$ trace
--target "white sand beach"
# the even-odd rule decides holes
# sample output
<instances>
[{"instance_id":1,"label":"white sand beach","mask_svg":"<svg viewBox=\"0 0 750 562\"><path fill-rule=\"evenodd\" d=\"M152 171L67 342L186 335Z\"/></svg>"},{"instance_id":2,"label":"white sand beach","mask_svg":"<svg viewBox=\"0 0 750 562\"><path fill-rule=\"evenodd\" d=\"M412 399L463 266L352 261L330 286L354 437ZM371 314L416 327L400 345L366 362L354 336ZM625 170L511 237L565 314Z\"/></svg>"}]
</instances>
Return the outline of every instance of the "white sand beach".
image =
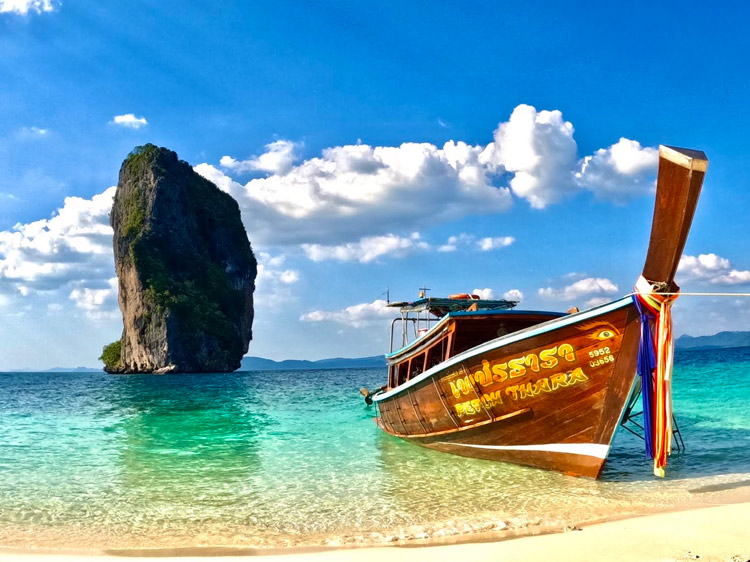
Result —
<instances>
[{"instance_id":1,"label":"white sand beach","mask_svg":"<svg viewBox=\"0 0 750 562\"><path fill-rule=\"evenodd\" d=\"M418 560L524 561L529 560L586 561L612 560L621 561L661 561L684 560L746 562L750 559L750 503L740 503L612 521L540 535L506 540L430 546L398 545L387 547L315 551L275 552L270 554L260 550L238 549L202 549L90 551L69 551L0 549L0 559L11 562L28 562L32 560L47 560L51 562L67 562L85 557L98 560L145 559L173 560L183 562L191 560L236 560L243 556L260 561L286 561L339 562L350 560L373 562L387 558L389 562L404 562Z\"/></svg>"}]
</instances>

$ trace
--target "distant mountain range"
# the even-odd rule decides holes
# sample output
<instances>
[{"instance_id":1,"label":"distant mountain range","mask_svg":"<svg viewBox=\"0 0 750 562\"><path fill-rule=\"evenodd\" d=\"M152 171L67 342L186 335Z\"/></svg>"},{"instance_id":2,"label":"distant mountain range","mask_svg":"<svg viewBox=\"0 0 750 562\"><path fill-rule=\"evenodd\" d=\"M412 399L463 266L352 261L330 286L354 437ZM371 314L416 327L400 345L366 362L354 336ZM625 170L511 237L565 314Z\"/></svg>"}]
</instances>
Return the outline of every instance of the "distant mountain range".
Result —
<instances>
[{"instance_id":1,"label":"distant mountain range","mask_svg":"<svg viewBox=\"0 0 750 562\"><path fill-rule=\"evenodd\" d=\"M691 349L728 348L750 346L750 331L724 331L713 335L707 336L693 336L685 335L681 336L675 340L675 349Z\"/></svg>"},{"instance_id":2,"label":"distant mountain range","mask_svg":"<svg viewBox=\"0 0 750 562\"><path fill-rule=\"evenodd\" d=\"M306 360L290 360L276 361L254 356L243 357L239 371L284 370L305 370L328 369L363 368L386 367L386 362L383 355L355 358L335 358L312 361ZM67 373L100 373L104 370L100 368L77 367L73 368L56 367L48 369L19 369L11 372Z\"/></svg>"},{"instance_id":3,"label":"distant mountain range","mask_svg":"<svg viewBox=\"0 0 750 562\"><path fill-rule=\"evenodd\" d=\"M386 362L383 354L369 357L355 358L335 358L312 361L306 360L285 360L279 361L251 356L243 357L239 371L284 370L303 370L386 367ZM695 336L683 335L675 340L675 349L682 350L742 347L750 347L750 331L725 331L709 336ZM71 373L93 373L102 372L102 369L83 367L67 368L58 367L44 370L21 369L16 372L48 372Z\"/></svg>"},{"instance_id":4,"label":"distant mountain range","mask_svg":"<svg viewBox=\"0 0 750 562\"><path fill-rule=\"evenodd\" d=\"M41 372L56 372L79 373L86 373L103 372L103 368L96 368L80 367L70 368L54 367L56 368L47 369Z\"/></svg>"},{"instance_id":5,"label":"distant mountain range","mask_svg":"<svg viewBox=\"0 0 750 562\"><path fill-rule=\"evenodd\" d=\"M259 357L243 357L239 371L276 370L303 370L326 369L355 368L386 367L386 362L383 355L374 356L359 358L335 358L312 361L306 360L290 360L276 361Z\"/></svg>"}]
</instances>

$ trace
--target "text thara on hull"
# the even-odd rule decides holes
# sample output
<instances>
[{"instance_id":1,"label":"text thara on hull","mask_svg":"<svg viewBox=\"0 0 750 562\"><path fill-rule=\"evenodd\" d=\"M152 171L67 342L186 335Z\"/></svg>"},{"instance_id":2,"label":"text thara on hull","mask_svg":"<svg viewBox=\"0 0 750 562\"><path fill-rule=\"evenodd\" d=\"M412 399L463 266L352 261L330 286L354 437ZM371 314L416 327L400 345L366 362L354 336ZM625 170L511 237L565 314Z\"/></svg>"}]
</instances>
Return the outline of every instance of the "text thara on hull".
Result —
<instances>
[{"instance_id":1,"label":"text thara on hull","mask_svg":"<svg viewBox=\"0 0 750 562\"><path fill-rule=\"evenodd\" d=\"M377 404L379 427L390 434L436 450L471 457L510 462L596 478L601 473L615 433L633 393L641 390L643 398L646 451L654 460L654 473L663 475L672 440L671 383L672 345L670 306L679 291L673 280L689 231L707 167L707 158L701 151L661 146L652 230L644 268L633 294L606 304L572 314L516 310L517 301L487 300L464 294L439 299L423 295L415 302L392 303L402 311L391 325L391 351L387 355L388 379L385 385L372 394L363 389L367 401ZM399 340L399 348L394 350L394 338Z\"/></svg>"}]
</instances>

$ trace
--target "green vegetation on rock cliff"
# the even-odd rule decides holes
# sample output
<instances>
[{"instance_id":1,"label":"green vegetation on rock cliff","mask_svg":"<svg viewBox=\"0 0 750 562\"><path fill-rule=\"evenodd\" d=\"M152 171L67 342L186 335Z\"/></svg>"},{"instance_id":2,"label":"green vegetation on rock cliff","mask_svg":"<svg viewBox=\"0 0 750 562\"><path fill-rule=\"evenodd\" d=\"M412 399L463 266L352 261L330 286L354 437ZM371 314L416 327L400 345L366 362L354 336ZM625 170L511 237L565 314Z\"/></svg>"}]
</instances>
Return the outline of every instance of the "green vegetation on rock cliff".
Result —
<instances>
[{"instance_id":1,"label":"green vegetation on rock cliff","mask_svg":"<svg viewBox=\"0 0 750 562\"><path fill-rule=\"evenodd\" d=\"M126 372L167 368L184 371L232 370L237 368L251 338L252 298L257 265L240 217L239 207L232 197L192 170L189 164L178 160L174 152L149 144L135 149L123 163L111 219L115 232L114 246L117 270L121 288L121 309L125 305L121 370ZM167 347L163 354L159 346Z\"/></svg>"},{"instance_id":2,"label":"green vegetation on rock cliff","mask_svg":"<svg viewBox=\"0 0 750 562\"><path fill-rule=\"evenodd\" d=\"M115 370L121 367L121 340L118 340L103 347L102 355L98 359L103 362L107 370Z\"/></svg>"}]
</instances>

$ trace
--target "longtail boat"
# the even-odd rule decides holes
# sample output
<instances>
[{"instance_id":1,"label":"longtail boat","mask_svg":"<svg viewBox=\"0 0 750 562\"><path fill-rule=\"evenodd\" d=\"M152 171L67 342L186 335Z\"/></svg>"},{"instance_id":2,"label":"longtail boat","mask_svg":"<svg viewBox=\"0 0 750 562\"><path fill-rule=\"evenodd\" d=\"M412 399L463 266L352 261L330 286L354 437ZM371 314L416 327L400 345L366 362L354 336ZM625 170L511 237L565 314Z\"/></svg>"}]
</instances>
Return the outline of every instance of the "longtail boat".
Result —
<instances>
[{"instance_id":1,"label":"longtail boat","mask_svg":"<svg viewBox=\"0 0 750 562\"><path fill-rule=\"evenodd\" d=\"M363 389L366 400L377 405L376 422L385 432L428 448L464 456L514 463L596 478L601 474L616 430L636 392L642 391L647 455L654 459L654 473L662 476L672 444L671 379L672 346L670 307L679 290L673 280L689 231L707 167L707 159L702 151L660 146L656 196L650 241L643 271L633 294L587 310L564 313L515 310L517 302L506 300L483 300L467 294L442 299L425 296L414 302L393 303L402 313L391 325L391 352L387 355L388 379L385 385L373 393ZM399 349L392 349L400 336Z\"/></svg>"}]
</instances>

